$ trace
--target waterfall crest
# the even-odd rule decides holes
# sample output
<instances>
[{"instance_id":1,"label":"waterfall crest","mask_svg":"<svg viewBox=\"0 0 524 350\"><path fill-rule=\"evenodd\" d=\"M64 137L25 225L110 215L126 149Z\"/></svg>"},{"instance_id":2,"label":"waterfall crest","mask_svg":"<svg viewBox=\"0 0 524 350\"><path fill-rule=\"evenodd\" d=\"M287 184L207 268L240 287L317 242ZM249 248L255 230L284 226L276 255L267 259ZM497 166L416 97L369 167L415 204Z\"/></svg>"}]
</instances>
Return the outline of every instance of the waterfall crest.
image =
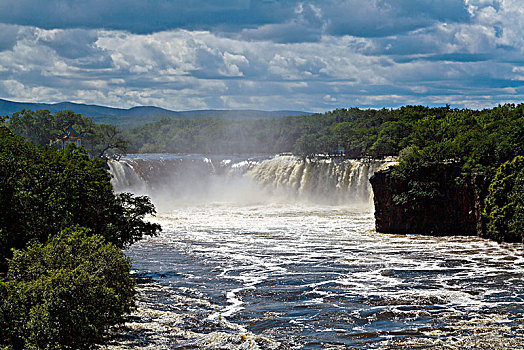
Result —
<instances>
[{"instance_id":1,"label":"waterfall crest","mask_svg":"<svg viewBox=\"0 0 524 350\"><path fill-rule=\"evenodd\" d=\"M138 174L135 170L129 163L127 160L118 161L110 160L108 162L109 170L112 175L112 180L111 182L115 191L118 192L125 192L123 191L131 192L135 194L139 194L146 193L146 183Z\"/></svg>"},{"instance_id":2,"label":"waterfall crest","mask_svg":"<svg viewBox=\"0 0 524 350\"><path fill-rule=\"evenodd\" d=\"M110 161L109 166L113 177L112 182L116 192L124 191L151 196L154 202L203 203L227 201L238 202L302 202L326 204L362 204L371 205L372 192L369 180L373 173L390 163L386 161L341 159L337 158L317 159L304 159L293 156L257 157L253 158L167 155L136 155L123 158L119 161Z\"/></svg>"},{"instance_id":3,"label":"waterfall crest","mask_svg":"<svg viewBox=\"0 0 524 350\"><path fill-rule=\"evenodd\" d=\"M263 162L251 170L249 175L258 183L273 192L281 192L300 200L333 204L356 203L369 203L372 192L369 180L373 173L384 165L385 161L340 159L336 158L318 159L302 159L292 156L280 156Z\"/></svg>"}]
</instances>

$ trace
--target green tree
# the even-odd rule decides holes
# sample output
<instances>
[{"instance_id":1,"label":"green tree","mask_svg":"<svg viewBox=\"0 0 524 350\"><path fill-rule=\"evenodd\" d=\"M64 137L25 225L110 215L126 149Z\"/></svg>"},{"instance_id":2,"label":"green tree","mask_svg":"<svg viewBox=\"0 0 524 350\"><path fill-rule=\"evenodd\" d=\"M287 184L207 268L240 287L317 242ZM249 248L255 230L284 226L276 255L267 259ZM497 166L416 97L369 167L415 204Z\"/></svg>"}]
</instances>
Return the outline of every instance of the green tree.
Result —
<instances>
[{"instance_id":1,"label":"green tree","mask_svg":"<svg viewBox=\"0 0 524 350\"><path fill-rule=\"evenodd\" d=\"M103 237L91 234L87 229L76 227L65 230L51 238L45 245L38 243L33 244L24 250L17 250L9 263L8 282L0 282L0 326L0 340L2 345L9 345L16 349L28 348L45 349L88 349L102 341L105 331L122 320L122 316L133 306L134 284L129 272L130 264L129 260L122 251L104 241Z\"/></svg>"},{"instance_id":2,"label":"green tree","mask_svg":"<svg viewBox=\"0 0 524 350\"><path fill-rule=\"evenodd\" d=\"M32 141L36 144L43 145L48 145L54 136L52 132L52 117L49 110L40 110L35 112L25 109L20 112L15 113L10 117L8 126L17 134L23 137L27 140Z\"/></svg>"},{"instance_id":3,"label":"green tree","mask_svg":"<svg viewBox=\"0 0 524 350\"><path fill-rule=\"evenodd\" d=\"M105 169L105 162L99 159L90 159L86 152L71 145L65 150L58 151L48 148L41 149L17 136L4 127L0 127L0 160L4 166L0 167L0 270L5 270L6 259L10 257L10 248L22 249L31 239L44 243L49 237L70 226L79 225L89 228L118 247L123 247L138 240L144 235L155 235L160 229L159 225L144 221L144 216L156 213L154 207L147 197L134 197L129 194L114 195L110 181L111 176Z\"/></svg>"},{"instance_id":4,"label":"green tree","mask_svg":"<svg viewBox=\"0 0 524 350\"><path fill-rule=\"evenodd\" d=\"M69 110L59 111L53 115L47 110L39 110L35 112L25 109L20 112L14 113L8 121L7 125L14 133L23 137L27 140L41 146L52 146L56 148L61 144L57 140L67 132L69 126L72 125L76 131L83 135L83 144L90 152L94 156L101 157L112 157L121 155L126 153L128 144L127 140L123 136L122 131L112 125L96 124L89 118Z\"/></svg>"},{"instance_id":5,"label":"green tree","mask_svg":"<svg viewBox=\"0 0 524 350\"><path fill-rule=\"evenodd\" d=\"M320 149L317 135L306 134L298 138L294 146L293 150L297 155L304 156L310 156L316 154L314 153L319 153L319 149Z\"/></svg>"},{"instance_id":6,"label":"green tree","mask_svg":"<svg viewBox=\"0 0 524 350\"><path fill-rule=\"evenodd\" d=\"M390 156L398 155L399 151L406 146L406 138L410 135L411 129L410 125L402 121L389 121L382 124L376 140L370 150L371 155L375 157Z\"/></svg>"},{"instance_id":7,"label":"green tree","mask_svg":"<svg viewBox=\"0 0 524 350\"><path fill-rule=\"evenodd\" d=\"M127 153L128 146L129 142L124 137L121 130L111 125L105 125L102 124L93 126L93 135L86 140L86 146L90 151L93 154L101 158L117 158L121 155Z\"/></svg>"}]
</instances>

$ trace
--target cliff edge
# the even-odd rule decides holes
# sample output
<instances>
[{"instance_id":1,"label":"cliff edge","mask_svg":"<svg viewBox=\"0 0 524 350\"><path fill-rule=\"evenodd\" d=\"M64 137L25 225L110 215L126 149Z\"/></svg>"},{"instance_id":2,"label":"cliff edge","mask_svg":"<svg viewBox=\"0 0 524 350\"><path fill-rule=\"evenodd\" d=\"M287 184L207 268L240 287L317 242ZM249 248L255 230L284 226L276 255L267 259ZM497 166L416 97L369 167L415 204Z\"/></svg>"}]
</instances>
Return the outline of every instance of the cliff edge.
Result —
<instances>
[{"instance_id":1,"label":"cliff edge","mask_svg":"<svg viewBox=\"0 0 524 350\"><path fill-rule=\"evenodd\" d=\"M426 175L432 180L423 179L414 186L414 179L405 179L394 176L391 168L377 172L370 179L374 194L376 230L383 233L404 234L426 234L439 236L452 235L475 235L484 236L484 225L482 217L482 203L484 199L487 187L482 176L478 175L467 181L456 181L460 171L459 167L449 166L437 169L430 169L431 173ZM417 192L417 188L424 188Z\"/></svg>"}]
</instances>

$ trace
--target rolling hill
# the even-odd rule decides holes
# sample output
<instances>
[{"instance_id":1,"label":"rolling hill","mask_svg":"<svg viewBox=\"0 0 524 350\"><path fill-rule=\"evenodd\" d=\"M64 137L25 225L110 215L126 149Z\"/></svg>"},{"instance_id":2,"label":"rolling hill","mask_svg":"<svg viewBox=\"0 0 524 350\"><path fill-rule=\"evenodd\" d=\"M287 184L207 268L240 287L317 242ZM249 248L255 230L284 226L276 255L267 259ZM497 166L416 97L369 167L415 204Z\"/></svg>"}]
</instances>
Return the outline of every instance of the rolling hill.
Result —
<instances>
[{"instance_id":1,"label":"rolling hill","mask_svg":"<svg viewBox=\"0 0 524 350\"><path fill-rule=\"evenodd\" d=\"M280 118L286 116L307 115L312 114L308 112L279 110L279 111L250 110L203 110L181 111L174 111L152 106L140 106L127 109L117 108L95 105L91 105L69 102L63 102L51 104L44 103L17 102L0 99L0 116L11 115L24 109L35 110L46 109L53 113L63 110L71 110L82 115L91 117L96 123L111 124L126 129L157 121L163 118L184 120L193 119L228 119L233 120L266 119Z\"/></svg>"}]
</instances>

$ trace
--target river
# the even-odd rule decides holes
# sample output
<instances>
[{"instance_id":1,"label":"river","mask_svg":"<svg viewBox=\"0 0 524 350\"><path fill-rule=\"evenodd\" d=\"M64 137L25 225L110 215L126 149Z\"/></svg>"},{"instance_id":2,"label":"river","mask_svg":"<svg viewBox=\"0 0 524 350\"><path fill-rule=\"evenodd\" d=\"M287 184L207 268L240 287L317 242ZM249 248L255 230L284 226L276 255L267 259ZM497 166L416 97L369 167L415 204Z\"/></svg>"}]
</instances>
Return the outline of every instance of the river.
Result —
<instances>
[{"instance_id":1,"label":"river","mask_svg":"<svg viewBox=\"0 0 524 350\"><path fill-rule=\"evenodd\" d=\"M137 309L122 328L116 330L110 349L339 349L353 348L376 349L437 348L447 349L500 348L524 349L524 250L522 245L501 244L473 237L444 237L388 235L375 232L370 188L367 180L374 171L386 166L386 162L335 160L302 160L292 157L256 158L159 155L136 155L111 164L116 190L150 195L158 208L158 215L150 219L162 225L163 231L159 236L142 240L125 251L132 262L139 292Z\"/></svg>"}]
</instances>

